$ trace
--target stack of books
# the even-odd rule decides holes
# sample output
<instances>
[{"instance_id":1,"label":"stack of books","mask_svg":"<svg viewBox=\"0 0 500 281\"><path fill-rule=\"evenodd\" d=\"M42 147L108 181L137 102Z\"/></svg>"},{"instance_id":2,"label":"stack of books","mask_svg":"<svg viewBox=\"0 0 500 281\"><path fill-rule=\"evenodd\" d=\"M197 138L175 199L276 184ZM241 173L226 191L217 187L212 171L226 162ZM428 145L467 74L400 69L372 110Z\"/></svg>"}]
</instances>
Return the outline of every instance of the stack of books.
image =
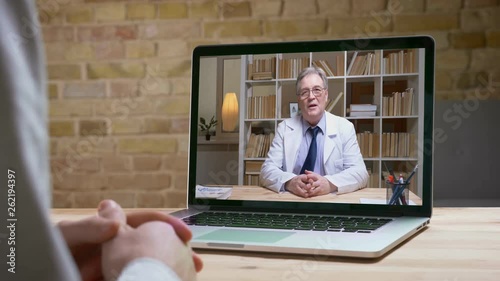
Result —
<instances>
[{"instance_id":1,"label":"stack of books","mask_svg":"<svg viewBox=\"0 0 500 281\"><path fill-rule=\"evenodd\" d=\"M350 104L349 112L350 112L349 116L352 117L371 117L376 116L377 105L369 104Z\"/></svg>"}]
</instances>

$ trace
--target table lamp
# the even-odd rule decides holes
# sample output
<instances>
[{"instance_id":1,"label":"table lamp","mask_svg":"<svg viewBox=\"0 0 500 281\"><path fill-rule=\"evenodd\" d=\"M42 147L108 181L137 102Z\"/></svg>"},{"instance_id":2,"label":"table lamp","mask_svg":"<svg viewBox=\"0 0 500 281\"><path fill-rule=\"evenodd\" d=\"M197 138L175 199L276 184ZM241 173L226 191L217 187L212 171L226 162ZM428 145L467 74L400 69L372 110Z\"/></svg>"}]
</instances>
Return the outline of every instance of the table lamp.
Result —
<instances>
[{"instance_id":1,"label":"table lamp","mask_svg":"<svg viewBox=\"0 0 500 281\"><path fill-rule=\"evenodd\" d=\"M237 125L238 119L238 103L236 95L234 92L230 92L232 93L226 93L224 99L223 98L222 113L222 119L223 123L222 127L223 131L227 132L231 132L235 130Z\"/></svg>"}]
</instances>

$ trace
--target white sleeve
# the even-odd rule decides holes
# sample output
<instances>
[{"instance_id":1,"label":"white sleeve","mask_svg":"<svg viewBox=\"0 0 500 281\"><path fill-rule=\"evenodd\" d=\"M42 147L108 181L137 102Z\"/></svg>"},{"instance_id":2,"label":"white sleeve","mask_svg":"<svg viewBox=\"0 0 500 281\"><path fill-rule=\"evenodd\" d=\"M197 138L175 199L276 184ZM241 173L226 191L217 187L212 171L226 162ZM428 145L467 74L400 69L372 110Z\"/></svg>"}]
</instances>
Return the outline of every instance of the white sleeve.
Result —
<instances>
[{"instance_id":1,"label":"white sleeve","mask_svg":"<svg viewBox=\"0 0 500 281\"><path fill-rule=\"evenodd\" d=\"M139 280L158 281L182 281L178 276L172 269L162 262L156 259L143 257L145 258L139 258L132 261L126 266L120 275L117 281L135 281Z\"/></svg>"},{"instance_id":2,"label":"white sleeve","mask_svg":"<svg viewBox=\"0 0 500 281\"><path fill-rule=\"evenodd\" d=\"M267 157L262 166L260 173L260 180L261 184L269 189L278 193L284 191L284 187L285 183L297 175L289 172L284 171L284 166L285 154L284 147L285 121L279 124L274 138L272 141Z\"/></svg>"},{"instance_id":3,"label":"white sleeve","mask_svg":"<svg viewBox=\"0 0 500 281\"><path fill-rule=\"evenodd\" d=\"M332 175L327 175L324 177L338 188L337 194L342 194L352 192L365 187L367 184L369 176L357 141L354 125L350 121L344 120L341 126L340 132L341 136L343 155L342 164L343 171Z\"/></svg>"}]
</instances>

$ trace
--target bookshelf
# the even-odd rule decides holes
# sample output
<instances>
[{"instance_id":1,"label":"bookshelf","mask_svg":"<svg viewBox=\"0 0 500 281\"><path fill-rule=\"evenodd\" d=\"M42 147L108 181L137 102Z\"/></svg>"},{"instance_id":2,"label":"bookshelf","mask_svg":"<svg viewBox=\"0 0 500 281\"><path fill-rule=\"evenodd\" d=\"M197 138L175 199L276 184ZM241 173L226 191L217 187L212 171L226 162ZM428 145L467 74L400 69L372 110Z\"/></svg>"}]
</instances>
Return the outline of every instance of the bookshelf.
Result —
<instances>
[{"instance_id":1,"label":"bookshelf","mask_svg":"<svg viewBox=\"0 0 500 281\"><path fill-rule=\"evenodd\" d=\"M290 116L290 103L298 102L295 95L295 83L297 75L304 67L315 66L323 69L328 76L329 103L326 110L338 116L344 117L354 124L361 151L370 176L368 187L382 187L388 169L392 169L397 176L401 174L406 177L417 163L422 164L422 156L417 153L418 147L423 147L423 101L424 65L423 50L415 49L387 50L319 52L254 55L242 55L241 60L241 69L240 104L244 105L240 111L239 158L240 173L238 179L239 184L255 185L258 181L259 172L279 123ZM422 175L418 174L412 181L411 191L421 195L418 185Z\"/></svg>"}]
</instances>

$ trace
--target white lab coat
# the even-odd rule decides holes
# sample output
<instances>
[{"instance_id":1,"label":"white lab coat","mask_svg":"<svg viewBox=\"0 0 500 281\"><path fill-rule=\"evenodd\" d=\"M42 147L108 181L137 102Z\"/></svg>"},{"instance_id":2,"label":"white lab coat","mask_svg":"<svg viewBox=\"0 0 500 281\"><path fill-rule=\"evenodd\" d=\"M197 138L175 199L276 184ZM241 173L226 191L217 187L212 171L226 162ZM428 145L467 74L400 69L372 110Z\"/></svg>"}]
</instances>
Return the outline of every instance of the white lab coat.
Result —
<instances>
[{"instance_id":1,"label":"white lab coat","mask_svg":"<svg viewBox=\"0 0 500 281\"><path fill-rule=\"evenodd\" d=\"M326 132L324 141L323 160L325 174L325 178L338 187L337 194L352 192L366 186L368 179L368 174L357 142L355 130L353 124L344 118L325 112L326 116ZM266 159L261 169L260 178L262 185L276 192L280 192L284 184L289 180L296 176L292 171L296 161L302 139L302 125L301 116L287 119L279 124L277 130Z\"/></svg>"}]
</instances>

